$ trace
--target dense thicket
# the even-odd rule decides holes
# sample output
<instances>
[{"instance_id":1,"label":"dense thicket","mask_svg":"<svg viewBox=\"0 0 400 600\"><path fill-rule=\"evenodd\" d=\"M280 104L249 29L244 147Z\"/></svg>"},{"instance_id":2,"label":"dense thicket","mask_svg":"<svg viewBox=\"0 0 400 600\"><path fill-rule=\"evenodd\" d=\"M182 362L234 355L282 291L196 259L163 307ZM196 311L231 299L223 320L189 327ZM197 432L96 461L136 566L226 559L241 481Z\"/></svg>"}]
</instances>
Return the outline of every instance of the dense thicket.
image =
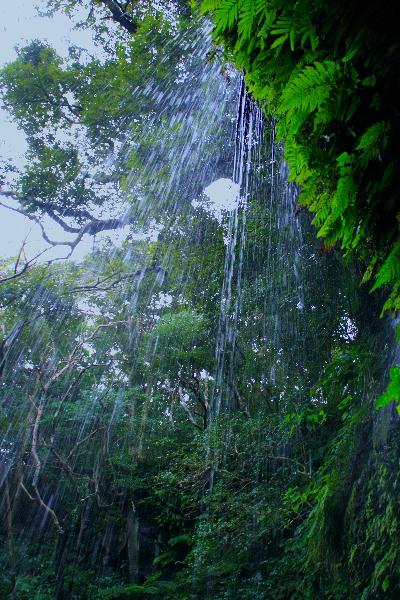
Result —
<instances>
[{"instance_id":1,"label":"dense thicket","mask_svg":"<svg viewBox=\"0 0 400 600\"><path fill-rule=\"evenodd\" d=\"M245 0L209 1L202 4L203 11L212 10L216 24L214 34L232 54L235 63L245 70L247 83L255 98L261 102L267 114L277 115L279 136L285 140L285 155L290 167L291 177L301 185L301 202L315 213L314 221L328 246L339 242L346 253L357 250L369 263L365 279L376 276L375 288L385 284L391 284L392 294L385 307L395 311L399 308L398 299L399 273L398 134L399 55L400 51L395 15L396 3L389 3L383 12L379 2L330 2L308 0L292 2L252 2Z\"/></svg>"},{"instance_id":2,"label":"dense thicket","mask_svg":"<svg viewBox=\"0 0 400 600\"><path fill-rule=\"evenodd\" d=\"M301 185L300 203L313 212L315 224L328 247L339 243L345 256L357 254L365 263L364 283L374 279L372 291L385 286L389 295L382 309L396 314L400 306L399 157L399 63L400 50L396 18L397 2L389 2L383 11L380 2L339 1L329 2L318 0L291 1L205 0L202 4L203 12L211 12L216 26L214 33L217 42L222 43L228 58L245 71L247 85L266 113L277 117L277 132L285 144L285 156L290 168L291 177ZM399 370L392 369L393 382L385 401L400 399Z\"/></svg>"},{"instance_id":3,"label":"dense thicket","mask_svg":"<svg viewBox=\"0 0 400 600\"><path fill-rule=\"evenodd\" d=\"M393 360L392 324L378 318L384 299L359 285L366 268L378 287L393 286L387 309L398 307L397 104L398 45L390 16L378 17L374 3L225 1L203 4L214 11L218 41L224 41L223 61L227 56L245 70L249 87L268 117L274 116L293 177L301 184L300 200L316 214L328 251L317 237L306 212L296 206L298 188L288 183L274 124L265 120L245 213L236 214L239 230L245 217L245 238L236 248L232 297L240 298L233 348L227 344L231 371L231 409L211 414L227 233L233 222L224 214L219 220L191 200L199 198L210 178L230 177L238 133L230 99L235 98L235 74L208 63L222 49L208 52L206 60L194 51L187 55L188 39L201 26L191 24L181 4L172 21L150 3L87 0L88 20L107 52L104 62L72 48L69 60L38 40L20 49L16 60L0 71L3 99L12 118L27 133L28 161L24 169L5 162L1 189L4 203L43 224L45 216L73 235L69 250L78 248L83 235L132 226L122 246L109 240L95 246L81 262L34 263L24 258L24 245L16 259L2 260L0 281L0 597L11 600L396 599L400 592L398 457L400 448L397 414L388 403L397 393L395 379L380 404L388 404L380 413L374 408ZM50 9L74 9L78 2L49 1ZM118 46L109 48L109 21L123 28L112 30ZM334 242L354 257L345 264ZM162 233L155 239L150 233L155 224ZM242 117L248 133L250 115Z\"/></svg>"}]
</instances>

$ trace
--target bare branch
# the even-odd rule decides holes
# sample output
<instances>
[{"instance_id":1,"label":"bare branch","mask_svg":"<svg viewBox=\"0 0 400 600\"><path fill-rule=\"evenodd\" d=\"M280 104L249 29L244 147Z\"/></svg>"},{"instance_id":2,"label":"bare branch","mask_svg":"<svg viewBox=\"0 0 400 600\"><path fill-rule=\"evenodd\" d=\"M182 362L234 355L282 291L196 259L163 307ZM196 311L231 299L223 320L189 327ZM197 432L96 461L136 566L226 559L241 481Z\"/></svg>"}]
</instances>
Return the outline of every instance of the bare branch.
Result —
<instances>
[{"instance_id":1,"label":"bare branch","mask_svg":"<svg viewBox=\"0 0 400 600\"><path fill-rule=\"evenodd\" d=\"M114 288L120 283L132 278L138 276L138 273L130 273L126 274L121 274L108 285L103 287L100 287L115 277L114 275L110 275L103 278L102 279L98 278L96 282L89 285L77 286L68 290L71 293L75 293L83 291L108 291Z\"/></svg>"},{"instance_id":2,"label":"bare branch","mask_svg":"<svg viewBox=\"0 0 400 600\"><path fill-rule=\"evenodd\" d=\"M17 258L16 263L14 267L14 274L0 279L0 284L16 279L20 277L27 272L30 267L34 265L35 261L48 251L48 249L45 249L37 254L32 258L26 261L21 270L17 272L16 270L19 265L21 250Z\"/></svg>"},{"instance_id":3,"label":"bare branch","mask_svg":"<svg viewBox=\"0 0 400 600\"><path fill-rule=\"evenodd\" d=\"M31 501L35 501L35 499L29 492L21 480L19 485L20 485L21 488Z\"/></svg>"},{"instance_id":4,"label":"bare branch","mask_svg":"<svg viewBox=\"0 0 400 600\"><path fill-rule=\"evenodd\" d=\"M79 447L87 441L97 433L101 428L102 427L98 427L90 432L90 433L76 443L73 447L69 453L67 457L67 460L69 460Z\"/></svg>"},{"instance_id":5,"label":"bare branch","mask_svg":"<svg viewBox=\"0 0 400 600\"><path fill-rule=\"evenodd\" d=\"M190 408L187 403L181 386L179 386L178 391L180 402L180 404L185 411L187 415L189 420L195 427L201 431L205 429L197 423L192 413Z\"/></svg>"},{"instance_id":6,"label":"bare branch","mask_svg":"<svg viewBox=\"0 0 400 600\"><path fill-rule=\"evenodd\" d=\"M67 461L62 458L54 448L53 446L48 446L45 442L45 444L49 449L49 451L53 454L60 464L62 468L65 472L75 488L78 492L78 488L76 480L76 476L71 467L67 462Z\"/></svg>"},{"instance_id":7,"label":"bare branch","mask_svg":"<svg viewBox=\"0 0 400 600\"><path fill-rule=\"evenodd\" d=\"M66 256L56 260L65 260L71 257L74 250L81 240L84 235L87 234L92 236L100 232L113 230L124 227L132 222L125 217L119 218L113 218L102 220L98 219L94 219L85 224L79 229L70 227L60 218L53 214L48 215L62 226L67 232L78 232L77 236L71 241L67 240L63 241L50 239L39 217L19 208L11 206L1 201L0 205L7 209L20 214L34 222L40 227L42 237L51 247L62 246L67 246L71 249ZM0 195L4 195L17 199L16 195L8 191L0 191Z\"/></svg>"},{"instance_id":8,"label":"bare branch","mask_svg":"<svg viewBox=\"0 0 400 600\"><path fill-rule=\"evenodd\" d=\"M57 516L53 509L43 500L38 488L38 481L41 469L41 462L37 452L38 434L40 422L43 411L45 396L42 395L39 402L39 405L34 404L32 398L31 401L36 411L36 415L32 432L31 455L33 459L35 467L32 483L32 487L35 493L36 498L39 503L50 516L56 529L60 534L64 533Z\"/></svg>"},{"instance_id":9,"label":"bare branch","mask_svg":"<svg viewBox=\"0 0 400 600\"><path fill-rule=\"evenodd\" d=\"M136 22L132 17L117 0L101 0L102 3L108 8L111 13L111 18L118 23L131 34L136 33L138 26Z\"/></svg>"}]
</instances>

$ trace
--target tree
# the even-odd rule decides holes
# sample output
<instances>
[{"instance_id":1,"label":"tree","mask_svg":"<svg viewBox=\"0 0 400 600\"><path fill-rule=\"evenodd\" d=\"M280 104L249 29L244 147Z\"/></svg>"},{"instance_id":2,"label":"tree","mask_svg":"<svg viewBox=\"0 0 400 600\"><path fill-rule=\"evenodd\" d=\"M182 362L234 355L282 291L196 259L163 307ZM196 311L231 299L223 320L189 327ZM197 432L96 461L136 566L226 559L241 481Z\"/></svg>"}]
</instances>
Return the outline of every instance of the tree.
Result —
<instances>
[{"instance_id":1,"label":"tree","mask_svg":"<svg viewBox=\"0 0 400 600\"><path fill-rule=\"evenodd\" d=\"M119 209L120 216L107 218L121 201L126 189L125 181L131 168L126 150L127 141L136 136L136 145L157 105L148 97L145 105L139 89L147 77L157 86L173 70L180 59L179 53L173 55L164 53L166 58L160 69L155 69L155 55L161 56L166 41L172 35L160 12L154 14L150 12L141 14L140 26L135 27L135 38L118 43L117 51L103 63L96 59L86 62L71 51L70 59L62 60L55 51L40 41L34 41L19 51L17 60L3 68L0 75L3 101L7 110L26 134L28 143L27 166L20 172L6 164L0 194L6 199L2 204L41 224L41 215L47 215L69 234L75 235L67 241L52 240L41 226L46 240L49 244L70 246L70 254L85 234L93 235L135 223L135 219L128 209ZM138 192L132 189L133 203ZM18 203L9 205L8 198ZM145 159L138 151L135 156Z\"/></svg>"},{"instance_id":2,"label":"tree","mask_svg":"<svg viewBox=\"0 0 400 600\"><path fill-rule=\"evenodd\" d=\"M165 85L131 98L132 84L148 87L149 79L142 74L153 42L146 35L154 17L141 20L135 37L104 63L74 59L62 62L48 46L35 43L2 71L10 110L18 111L29 138L32 158L13 188L3 188L3 197L19 198L24 213L36 220L47 214L78 236L106 221L108 178L112 175L127 195L140 228L155 216L165 225L157 238L128 235L119 248L110 243L97 247L78 264L68 261L36 266L21 256L1 263L0 342L0 536L0 595L10 599L103 600L116 598L233 599L398 597L398 431L389 413L380 421L371 408L380 389L386 362L387 331L378 325L376 306L357 286L359 264L343 265L339 253L325 250L314 237L308 216L297 208L297 187L287 183L285 168L277 169L278 154L272 125L259 123L259 145L249 136L252 112L243 110L236 131L231 106L236 105L235 81L227 82L199 56L188 57L187 87L175 81L175 67L182 59L182 45L163 47L167 34L161 28L156 47L160 61L154 77ZM247 206L217 218L203 207L201 193L212 178L226 177L235 159L242 156ZM229 398L224 412L210 414L218 368ZM113 145L119 160L112 173L103 162ZM40 109L23 105L24 94L38 93ZM47 78L51 103L39 88L40 78ZM67 119L79 120L77 140ZM220 296L228 277L230 302ZM127 138L133 146L128 157L121 146ZM135 109L135 121L128 127L120 115L130 120ZM97 170L82 176L91 161ZM105 211L95 221L91 210ZM121 214L117 183L115 203ZM236 230L237 244L228 242Z\"/></svg>"}]
</instances>

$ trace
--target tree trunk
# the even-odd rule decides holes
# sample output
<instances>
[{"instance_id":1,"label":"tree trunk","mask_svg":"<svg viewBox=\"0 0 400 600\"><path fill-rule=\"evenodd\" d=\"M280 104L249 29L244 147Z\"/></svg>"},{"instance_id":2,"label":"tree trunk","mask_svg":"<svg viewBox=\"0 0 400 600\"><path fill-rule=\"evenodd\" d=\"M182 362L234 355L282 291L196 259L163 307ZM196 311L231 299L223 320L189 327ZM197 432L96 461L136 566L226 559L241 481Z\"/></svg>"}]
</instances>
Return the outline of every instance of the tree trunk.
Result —
<instances>
[{"instance_id":1,"label":"tree trunk","mask_svg":"<svg viewBox=\"0 0 400 600\"><path fill-rule=\"evenodd\" d=\"M133 502L127 518L127 545L128 555L129 579L131 583L137 583L139 580L139 553L140 549L139 530L139 518L134 504Z\"/></svg>"}]
</instances>

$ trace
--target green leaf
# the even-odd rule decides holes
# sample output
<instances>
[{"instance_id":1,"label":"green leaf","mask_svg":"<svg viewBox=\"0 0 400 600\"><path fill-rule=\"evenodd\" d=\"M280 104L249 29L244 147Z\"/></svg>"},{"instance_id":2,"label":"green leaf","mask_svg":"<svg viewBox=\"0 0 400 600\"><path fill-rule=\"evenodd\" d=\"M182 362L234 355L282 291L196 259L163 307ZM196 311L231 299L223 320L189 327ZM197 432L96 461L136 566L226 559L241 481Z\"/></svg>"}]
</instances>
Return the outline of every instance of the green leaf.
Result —
<instances>
[{"instance_id":1,"label":"green leaf","mask_svg":"<svg viewBox=\"0 0 400 600\"><path fill-rule=\"evenodd\" d=\"M315 62L313 66L307 66L290 80L284 89L282 95L280 111L291 114L300 109L306 111L311 112L320 107L330 96L336 80L340 71L340 67L332 61L325 61L322 63Z\"/></svg>"},{"instance_id":2,"label":"green leaf","mask_svg":"<svg viewBox=\"0 0 400 600\"><path fill-rule=\"evenodd\" d=\"M285 34L275 40L271 45L271 49L276 48L284 44L285 42L288 38L289 37L288 34Z\"/></svg>"},{"instance_id":3,"label":"green leaf","mask_svg":"<svg viewBox=\"0 0 400 600\"><path fill-rule=\"evenodd\" d=\"M374 87L376 84L376 80L377 82L375 75L372 75L367 77L360 83L364 86L369 87Z\"/></svg>"},{"instance_id":4,"label":"green leaf","mask_svg":"<svg viewBox=\"0 0 400 600\"><path fill-rule=\"evenodd\" d=\"M380 396L376 402L375 407L379 409L384 407L392 401L399 405L400 403L400 366L395 366L390 368L390 382L385 392Z\"/></svg>"},{"instance_id":5,"label":"green leaf","mask_svg":"<svg viewBox=\"0 0 400 600\"><path fill-rule=\"evenodd\" d=\"M388 577L386 576L382 584L382 590L385 592L389 589L390 585L390 581Z\"/></svg>"}]
</instances>

